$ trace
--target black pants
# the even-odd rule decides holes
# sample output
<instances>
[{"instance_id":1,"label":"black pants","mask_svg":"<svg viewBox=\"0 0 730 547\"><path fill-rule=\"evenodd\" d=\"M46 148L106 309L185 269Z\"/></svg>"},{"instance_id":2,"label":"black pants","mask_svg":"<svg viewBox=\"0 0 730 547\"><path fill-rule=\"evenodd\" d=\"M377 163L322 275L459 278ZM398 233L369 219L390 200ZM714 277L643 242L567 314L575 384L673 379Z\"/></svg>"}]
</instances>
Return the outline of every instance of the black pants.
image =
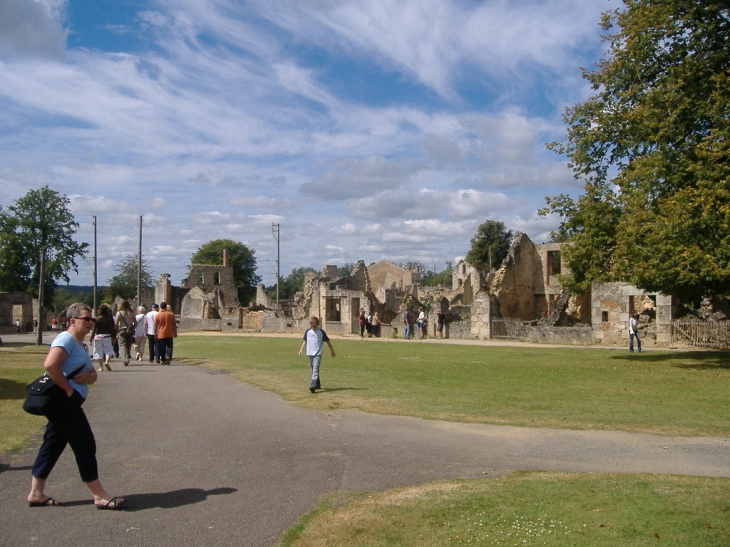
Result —
<instances>
[{"instance_id":1,"label":"black pants","mask_svg":"<svg viewBox=\"0 0 730 547\"><path fill-rule=\"evenodd\" d=\"M148 343L149 349L149 361L150 363L155 360L156 352L156 340L154 334L147 334Z\"/></svg>"},{"instance_id":2,"label":"black pants","mask_svg":"<svg viewBox=\"0 0 730 547\"><path fill-rule=\"evenodd\" d=\"M98 479L98 472L96 456L96 445L94 436L84 412L81 407L84 402L84 398L75 391L73 395L64 401L64 405L54 416L50 418L45 431L43 443L39 451L32 469L32 475L39 479L47 479L66 446L70 444L75 456L76 462L83 482L89 482Z\"/></svg>"},{"instance_id":3,"label":"black pants","mask_svg":"<svg viewBox=\"0 0 730 547\"><path fill-rule=\"evenodd\" d=\"M158 360L170 361L172 359L173 347L173 338L157 338L157 347L156 351Z\"/></svg>"}]
</instances>

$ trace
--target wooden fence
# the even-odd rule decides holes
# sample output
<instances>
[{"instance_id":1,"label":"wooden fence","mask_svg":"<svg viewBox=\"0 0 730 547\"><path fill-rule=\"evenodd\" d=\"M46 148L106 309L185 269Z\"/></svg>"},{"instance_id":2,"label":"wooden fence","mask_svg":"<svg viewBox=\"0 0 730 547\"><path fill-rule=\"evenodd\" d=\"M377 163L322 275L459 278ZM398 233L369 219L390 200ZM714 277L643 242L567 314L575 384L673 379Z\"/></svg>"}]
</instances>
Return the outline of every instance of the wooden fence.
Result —
<instances>
[{"instance_id":1,"label":"wooden fence","mask_svg":"<svg viewBox=\"0 0 730 547\"><path fill-rule=\"evenodd\" d=\"M490 338L493 339L512 340L517 341L522 340L527 338L529 333L529 322L518 319L500 318L502 319L493 319L491 325Z\"/></svg>"},{"instance_id":2,"label":"wooden fence","mask_svg":"<svg viewBox=\"0 0 730 547\"><path fill-rule=\"evenodd\" d=\"M704 347L716 349L730 349L730 321L725 321L719 322L715 321L687 320L674 320L672 323L672 343L689 343L698 347Z\"/></svg>"}]
</instances>

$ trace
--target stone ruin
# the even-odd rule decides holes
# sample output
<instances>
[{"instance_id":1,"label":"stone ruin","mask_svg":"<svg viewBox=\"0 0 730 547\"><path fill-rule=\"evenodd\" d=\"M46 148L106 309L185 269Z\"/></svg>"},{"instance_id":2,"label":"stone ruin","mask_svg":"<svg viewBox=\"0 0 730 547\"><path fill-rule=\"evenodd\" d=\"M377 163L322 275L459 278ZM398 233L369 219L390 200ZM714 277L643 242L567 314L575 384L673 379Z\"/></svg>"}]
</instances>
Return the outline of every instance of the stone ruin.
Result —
<instances>
[{"instance_id":1,"label":"stone ruin","mask_svg":"<svg viewBox=\"0 0 730 547\"><path fill-rule=\"evenodd\" d=\"M244 307L238 301L232 270L224 256L221 265L193 265L182 287L172 287L168 274L162 274L155 288L155 302L167 301L179 318L180 331L199 331L300 333L307 329L309 317L316 316L329 334L359 335L359 312L378 313L382 323L380 337L403 337L403 312L408 309L414 323L420 306L427 310L427 334L435 336L436 311L441 309L446 317L445 338L488 339L501 337L505 328L519 331L519 339L545 342L590 344L594 343L623 344L628 337L627 325L630 312L639 312L646 343L671 343L671 320L676 312L674 298L645 292L625 283L594 284L584 295L571 295L560 283L559 276L568 272L561 260L561 243L534 244L527 235L518 232L514 236L507 256L498 269L482 270L462 260L454 268L451 288L421 286L419 272L384 260L369 266L359 260L347 276L338 276L336 265L326 265L320 273L306 273L303 289L291 300L280 301L278 306L268 295L263 284L257 287L256 301Z\"/></svg>"}]
</instances>

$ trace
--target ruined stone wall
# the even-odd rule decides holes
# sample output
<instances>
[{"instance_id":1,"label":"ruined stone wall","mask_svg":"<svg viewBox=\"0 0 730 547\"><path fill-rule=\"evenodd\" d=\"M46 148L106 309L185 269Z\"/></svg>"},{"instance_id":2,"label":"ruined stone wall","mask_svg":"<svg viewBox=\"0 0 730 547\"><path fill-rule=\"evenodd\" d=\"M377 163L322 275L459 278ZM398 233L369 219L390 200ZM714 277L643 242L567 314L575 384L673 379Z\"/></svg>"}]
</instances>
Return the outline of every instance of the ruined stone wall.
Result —
<instances>
[{"instance_id":1,"label":"ruined stone wall","mask_svg":"<svg viewBox=\"0 0 730 547\"><path fill-rule=\"evenodd\" d=\"M242 313L240 308L230 308L225 310L221 311L220 315L221 327L221 331L226 332L238 332L241 324L241 317Z\"/></svg>"},{"instance_id":2,"label":"ruined stone wall","mask_svg":"<svg viewBox=\"0 0 730 547\"><path fill-rule=\"evenodd\" d=\"M261 314L261 323L260 332L269 332L303 334L309 326L308 319L298 319L278 317L274 312L257 312Z\"/></svg>"},{"instance_id":3,"label":"ruined stone wall","mask_svg":"<svg viewBox=\"0 0 730 547\"><path fill-rule=\"evenodd\" d=\"M471 337L477 339L491 339L491 319L495 313L494 297L483 291L479 291L474 297L471 307Z\"/></svg>"},{"instance_id":4,"label":"ruined stone wall","mask_svg":"<svg viewBox=\"0 0 730 547\"><path fill-rule=\"evenodd\" d=\"M487 286L488 282L486 273L465 261L461 260L454 269L452 276L452 292L463 292L462 301L465 305L470 305L475 293L480 291L483 286Z\"/></svg>"},{"instance_id":5,"label":"ruined stone wall","mask_svg":"<svg viewBox=\"0 0 730 547\"><path fill-rule=\"evenodd\" d=\"M381 261L367 268L370 282L373 292L380 288L389 288L394 285L397 288L402 290L411 285L413 280L412 272L387 261Z\"/></svg>"},{"instance_id":6,"label":"ruined stone wall","mask_svg":"<svg viewBox=\"0 0 730 547\"><path fill-rule=\"evenodd\" d=\"M500 268L495 274L490 287L490 291L496 298L499 305L499 313L500 317L528 320L535 319L535 268L540 266L540 260L534 245L525 234L517 233L512 243L507 257Z\"/></svg>"},{"instance_id":7,"label":"ruined stone wall","mask_svg":"<svg viewBox=\"0 0 730 547\"><path fill-rule=\"evenodd\" d=\"M471 322L469 319L459 320L451 320L447 317L445 328L444 337L451 339L473 339ZM470 308L468 307L466 309L470 314Z\"/></svg>"},{"instance_id":8,"label":"ruined stone wall","mask_svg":"<svg viewBox=\"0 0 730 547\"><path fill-rule=\"evenodd\" d=\"M15 320L19 320L21 325L21 332L32 331L32 326L34 315L33 300L29 292L0 292L0 333L13 333L18 330L14 325Z\"/></svg>"},{"instance_id":9,"label":"ruined stone wall","mask_svg":"<svg viewBox=\"0 0 730 547\"><path fill-rule=\"evenodd\" d=\"M272 302L267 293L264 284L258 284L257 287L256 297L255 304L258 306L263 306L267 308L272 308Z\"/></svg>"},{"instance_id":10,"label":"ruined stone wall","mask_svg":"<svg viewBox=\"0 0 730 547\"><path fill-rule=\"evenodd\" d=\"M225 295L226 307L236 307L240 304L248 306L248 302L239 304L237 291L233 277L233 268L229 266L217 265L191 265L188 277L185 281L183 288L191 289L197 287L206 293L211 293L217 290L221 291Z\"/></svg>"},{"instance_id":11,"label":"ruined stone wall","mask_svg":"<svg viewBox=\"0 0 730 547\"><path fill-rule=\"evenodd\" d=\"M596 343L592 327L567 327L545 326L528 326L528 334L527 341L535 343L539 343L575 345L592 345Z\"/></svg>"},{"instance_id":12,"label":"ruined stone wall","mask_svg":"<svg viewBox=\"0 0 730 547\"><path fill-rule=\"evenodd\" d=\"M671 323L674 312L674 301L672 297L660 294L647 293L631 285L623 283L610 283L598 284L592 284L592 296L591 301L592 313L591 322L595 338L603 343L610 344L625 344L629 337L628 330L628 322L631 311L636 311L641 314L639 331L642 338L642 344L654 342L661 344L671 344ZM647 323L646 316L655 315L655 321Z\"/></svg>"}]
</instances>

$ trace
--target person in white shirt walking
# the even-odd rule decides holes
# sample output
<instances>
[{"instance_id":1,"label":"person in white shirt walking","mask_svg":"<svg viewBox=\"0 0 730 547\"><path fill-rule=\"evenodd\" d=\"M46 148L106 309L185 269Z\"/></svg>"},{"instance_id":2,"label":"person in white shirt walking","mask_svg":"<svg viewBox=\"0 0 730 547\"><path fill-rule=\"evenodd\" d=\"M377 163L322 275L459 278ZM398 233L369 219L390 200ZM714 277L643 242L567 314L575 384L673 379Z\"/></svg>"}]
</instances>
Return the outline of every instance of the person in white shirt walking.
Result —
<instances>
[{"instance_id":1,"label":"person in white shirt walking","mask_svg":"<svg viewBox=\"0 0 730 547\"><path fill-rule=\"evenodd\" d=\"M146 314L144 320L144 332L148 340L149 352L149 362L152 363L155 359L155 349L156 345L155 332L155 324L154 320L159 310L158 304L153 303L151 307L151 311ZM159 356L158 361L159 363Z\"/></svg>"},{"instance_id":2,"label":"person in white shirt walking","mask_svg":"<svg viewBox=\"0 0 730 547\"><path fill-rule=\"evenodd\" d=\"M641 342L638 330L638 321L637 319L638 315L635 311L631 316L629 320L629 352L634 352L633 346L634 338L635 337L637 342L637 346L638 352L642 352L641 346Z\"/></svg>"},{"instance_id":3,"label":"person in white shirt walking","mask_svg":"<svg viewBox=\"0 0 730 547\"><path fill-rule=\"evenodd\" d=\"M319 328L319 318L313 317L309 320L310 328L304 333L302 345L297 355L301 355L306 347L306 354L309 358L311 371L310 392L315 393L316 389L321 389L321 385L319 372L323 346L326 341L330 349L331 355L334 358L336 354L327 335L323 330Z\"/></svg>"}]
</instances>

